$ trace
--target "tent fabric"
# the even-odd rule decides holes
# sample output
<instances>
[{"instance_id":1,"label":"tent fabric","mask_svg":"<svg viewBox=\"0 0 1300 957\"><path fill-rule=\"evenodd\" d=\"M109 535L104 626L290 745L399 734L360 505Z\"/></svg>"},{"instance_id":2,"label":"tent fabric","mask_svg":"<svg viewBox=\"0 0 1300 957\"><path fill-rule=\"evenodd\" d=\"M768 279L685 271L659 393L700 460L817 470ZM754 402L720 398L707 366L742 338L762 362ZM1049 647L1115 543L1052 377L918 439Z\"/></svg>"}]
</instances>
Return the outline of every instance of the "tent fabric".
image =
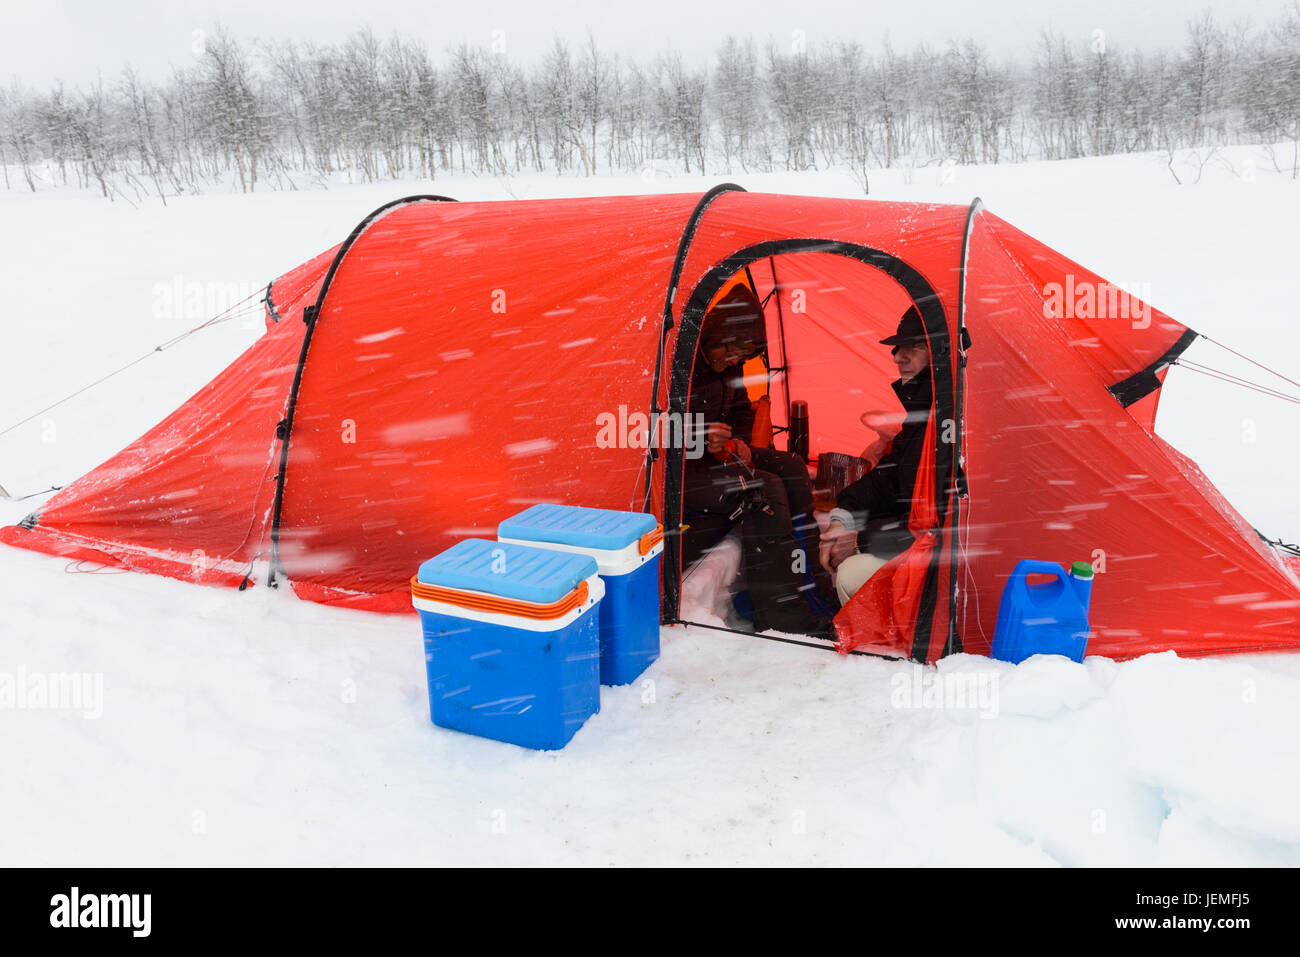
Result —
<instances>
[{"instance_id":1,"label":"tent fabric","mask_svg":"<svg viewBox=\"0 0 1300 957\"><path fill-rule=\"evenodd\" d=\"M644 412L649 394L647 359L655 352L664 286L681 228L697 197L679 196L549 203L412 204L395 209L361 234L337 270L324 302L303 371L284 493L280 554L288 580L363 607L369 594L381 602L404 601L411 568L467 535L481 535L512 514L536 502L567 501L605 508L635 509L645 450L621 434L599 443L599 415ZM331 479L320 482L295 478L294 465Z\"/></svg>"},{"instance_id":2,"label":"tent fabric","mask_svg":"<svg viewBox=\"0 0 1300 957\"><path fill-rule=\"evenodd\" d=\"M407 201L376 212L349 239L270 283L266 332L244 354L160 424L0 536L8 544L210 584L241 585L270 557L300 598L380 611L409 611L408 579L421 562L464 537L489 535L501 520L538 501L636 510L646 499L669 533L664 564L664 617L677 617L682 449L648 454L645 431L650 410L684 413L700 320L708 301L743 268L766 304L773 418L780 448L788 399L809 401L813 452L857 452L873 437L859 422L863 411L897 407L888 386L895 374L882 339L912 303L924 314L935 371L935 415L909 522L919 542L861 590L836 618L841 650L870 650L928 661L958 650L987 653L1002 586L1020 558L1096 561L1091 652L1120 658L1169 648L1190 655L1300 646L1300 570L1266 546L1192 463L1153 433L1167 362L1195 333L1137 300L1125 299L1123 316L1095 308L1110 290L1104 280L981 208L755 194L726 188L699 194L476 203Z\"/></svg>"},{"instance_id":3,"label":"tent fabric","mask_svg":"<svg viewBox=\"0 0 1300 957\"><path fill-rule=\"evenodd\" d=\"M1109 342L1099 363L1097 349L1079 347L1079 329L1043 320L1041 286L1023 281L1023 261L1012 257L998 239L998 222L981 216L969 248L967 320L973 341L966 378L968 416L962 440L970 495L962 507L961 562L964 566L959 630L969 651L986 652L992 637L1001 587L1020 558L1096 561L1099 571L1092 593L1093 651L1119 659L1166 647L1190 655L1294 645L1300 634L1300 590L1281 562L1192 464L1153 433L1145 418L1116 403L1106 386L1162 353L1182 335L1182 327L1168 319L1137 330L1128 322L1093 326L1095 338Z\"/></svg>"},{"instance_id":4,"label":"tent fabric","mask_svg":"<svg viewBox=\"0 0 1300 957\"><path fill-rule=\"evenodd\" d=\"M96 469L59 492L24 527L0 528L0 541L58 554L209 584L239 585L258 551L264 549L274 482L271 475L278 444L274 433L299 351L301 329L284 322L267 332L230 366L154 428Z\"/></svg>"},{"instance_id":5,"label":"tent fabric","mask_svg":"<svg viewBox=\"0 0 1300 957\"><path fill-rule=\"evenodd\" d=\"M1102 380L1108 384L1119 383L1155 363L1186 331L1186 327L1132 294L1050 248L991 213L983 212L980 219L980 241L995 240L1042 300L1043 321L1056 324L1077 354L1086 360ZM1129 408L1146 429L1153 429L1159 394L1158 389L1140 405Z\"/></svg>"},{"instance_id":6,"label":"tent fabric","mask_svg":"<svg viewBox=\"0 0 1300 957\"><path fill-rule=\"evenodd\" d=\"M300 320L304 307L314 303L329 266L339 252L340 245L324 252L273 281L268 287L266 299L267 308L266 321L268 329L285 319Z\"/></svg>"}]
</instances>

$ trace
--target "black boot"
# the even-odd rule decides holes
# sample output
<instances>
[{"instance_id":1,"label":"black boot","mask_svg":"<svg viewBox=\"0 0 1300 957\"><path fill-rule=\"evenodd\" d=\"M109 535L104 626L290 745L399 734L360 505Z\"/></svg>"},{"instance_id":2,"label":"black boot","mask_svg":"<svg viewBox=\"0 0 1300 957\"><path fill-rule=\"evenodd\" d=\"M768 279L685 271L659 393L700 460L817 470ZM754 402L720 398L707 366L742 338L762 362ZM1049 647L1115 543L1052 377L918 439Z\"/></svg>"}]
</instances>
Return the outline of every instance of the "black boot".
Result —
<instances>
[{"instance_id":1,"label":"black boot","mask_svg":"<svg viewBox=\"0 0 1300 957\"><path fill-rule=\"evenodd\" d=\"M814 515L810 513L800 513L792 516L792 524L795 535L806 555L808 572L813 586L812 593L809 597L810 606L816 614L833 616L841 607L837 590L834 586L832 577L820 563L820 527Z\"/></svg>"},{"instance_id":2,"label":"black boot","mask_svg":"<svg viewBox=\"0 0 1300 957\"><path fill-rule=\"evenodd\" d=\"M791 554L796 546L788 535L757 542L751 539L747 544L744 557L748 587L755 611L756 630L774 630L788 633L830 637L834 634L830 616L815 612L806 594L814 587L805 579L809 576L793 571Z\"/></svg>"}]
</instances>

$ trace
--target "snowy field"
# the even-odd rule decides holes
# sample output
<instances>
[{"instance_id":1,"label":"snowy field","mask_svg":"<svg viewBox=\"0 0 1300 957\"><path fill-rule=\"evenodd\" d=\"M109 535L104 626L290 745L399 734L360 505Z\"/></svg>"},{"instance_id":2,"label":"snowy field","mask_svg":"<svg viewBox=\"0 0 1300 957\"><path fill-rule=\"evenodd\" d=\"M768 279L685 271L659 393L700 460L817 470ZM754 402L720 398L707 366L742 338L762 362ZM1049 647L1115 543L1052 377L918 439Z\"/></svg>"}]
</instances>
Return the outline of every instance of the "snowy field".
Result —
<instances>
[{"instance_id":1,"label":"snowy field","mask_svg":"<svg viewBox=\"0 0 1300 957\"><path fill-rule=\"evenodd\" d=\"M715 864L1300 865L1300 653L1185 661L1167 653L1124 663L1036 658L1018 667L961 655L933 668L823 652L701 629L664 628L662 659L634 686L602 689L602 709L561 753L539 754L431 726L417 619L328 609L261 588L242 593L75 566L50 557L0 546L0 676L90 673L103 683L84 709L1 708L0 861L9 865L410 864ZM441 192L466 200L708 189L722 177L455 179L291 193L207 195L132 206L73 191L0 192L0 343L7 361L0 382L0 431L201 322L232 293L236 299L343 238L370 209L405 193ZM1232 148L1203 166L1179 158L1180 187L1157 155L990 167L876 172L871 198L965 203L978 194L989 209L1200 331L1300 381L1299 183L1275 173L1263 149ZM0 437L0 483L15 497L72 481L147 429L238 355L263 328L258 308L152 356L116 378ZM1159 432L1197 461L1249 521L1271 536L1300 541L1298 406L1175 369L1163 393ZM847 172L726 177L754 191L861 196ZM1209 343L1197 342L1188 358L1287 389ZM44 500L0 501L0 522L12 524ZM213 301L172 306L197 288Z\"/></svg>"}]
</instances>

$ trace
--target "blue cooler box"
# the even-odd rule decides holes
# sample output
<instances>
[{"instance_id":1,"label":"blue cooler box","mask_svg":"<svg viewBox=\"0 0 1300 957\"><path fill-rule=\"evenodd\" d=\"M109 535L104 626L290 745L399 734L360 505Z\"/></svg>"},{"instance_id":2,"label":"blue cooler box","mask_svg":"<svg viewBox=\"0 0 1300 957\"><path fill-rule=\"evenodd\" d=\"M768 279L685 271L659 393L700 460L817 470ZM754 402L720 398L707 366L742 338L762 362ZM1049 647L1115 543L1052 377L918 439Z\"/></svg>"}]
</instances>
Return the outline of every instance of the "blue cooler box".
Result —
<instances>
[{"instance_id":1,"label":"blue cooler box","mask_svg":"<svg viewBox=\"0 0 1300 957\"><path fill-rule=\"evenodd\" d=\"M599 639L598 608L605 590L591 557L493 541L468 539L425 562L412 582L412 601L422 620L432 721L435 725L540 750L561 749L599 708Z\"/></svg>"},{"instance_id":2,"label":"blue cooler box","mask_svg":"<svg viewBox=\"0 0 1300 957\"><path fill-rule=\"evenodd\" d=\"M502 543L517 543L589 556L596 561L605 586L605 597L600 610L600 682L606 685L621 685L630 683L659 657L660 596L659 559L663 549L662 527L651 514L540 503L499 524L498 537Z\"/></svg>"}]
</instances>

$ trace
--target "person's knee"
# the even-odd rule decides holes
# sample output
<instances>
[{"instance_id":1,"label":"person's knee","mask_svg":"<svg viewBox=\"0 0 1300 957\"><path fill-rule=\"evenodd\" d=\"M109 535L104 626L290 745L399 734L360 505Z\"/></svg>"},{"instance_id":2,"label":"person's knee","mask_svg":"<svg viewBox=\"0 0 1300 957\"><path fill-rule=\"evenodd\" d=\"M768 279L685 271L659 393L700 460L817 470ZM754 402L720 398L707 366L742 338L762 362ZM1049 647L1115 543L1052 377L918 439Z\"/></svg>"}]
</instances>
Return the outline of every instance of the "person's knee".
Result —
<instances>
[{"instance_id":1,"label":"person's knee","mask_svg":"<svg viewBox=\"0 0 1300 957\"><path fill-rule=\"evenodd\" d=\"M756 464L761 468L779 476L785 488L790 508L792 513L809 512L813 511L813 487L805 462L797 455L787 452L767 450L761 460L756 458Z\"/></svg>"},{"instance_id":2,"label":"person's knee","mask_svg":"<svg viewBox=\"0 0 1300 957\"><path fill-rule=\"evenodd\" d=\"M761 468L781 476L783 479L800 478L808 479L807 467L802 459L793 453L776 450L768 449L763 451Z\"/></svg>"},{"instance_id":3,"label":"person's knee","mask_svg":"<svg viewBox=\"0 0 1300 957\"><path fill-rule=\"evenodd\" d=\"M789 506L786 489L779 475L765 470L755 472L755 478L761 482L761 493L766 503L774 509L788 514Z\"/></svg>"},{"instance_id":4,"label":"person's knee","mask_svg":"<svg viewBox=\"0 0 1300 957\"><path fill-rule=\"evenodd\" d=\"M887 563L888 559L867 553L857 553L845 559L837 568L836 587L842 602L846 603L855 593Z\"/></svg>"}]
</instances>

